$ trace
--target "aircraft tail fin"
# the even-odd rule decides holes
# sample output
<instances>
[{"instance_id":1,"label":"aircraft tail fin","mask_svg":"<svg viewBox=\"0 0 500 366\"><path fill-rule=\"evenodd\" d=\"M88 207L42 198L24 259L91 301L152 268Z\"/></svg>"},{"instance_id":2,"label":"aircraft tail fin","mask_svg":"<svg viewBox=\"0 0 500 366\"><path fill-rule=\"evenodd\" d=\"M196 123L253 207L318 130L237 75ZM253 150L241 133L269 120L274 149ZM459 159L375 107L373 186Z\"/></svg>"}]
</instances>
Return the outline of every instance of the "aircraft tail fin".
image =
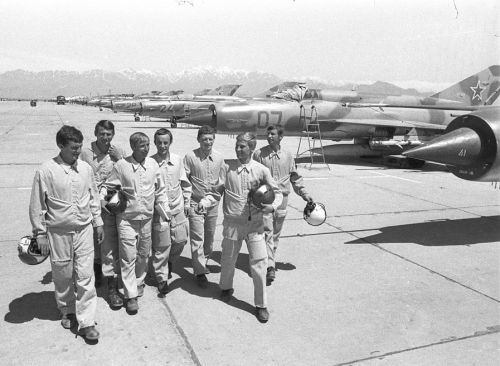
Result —
<instances>
[{"instance_id":1,"label":"aircraft tail fin","mask_svg":"<svg viewBox=\"0 0 500 366\"><path fill-rule=\"evenodd\" d=\"M490 105L494 103L500 93L500 65L493 65L451 86L446 89L431 96L432 98L443 99L453 101L457 101L471 106Z\"/></svg>"},{"instance_id":2,"label":"aircraft tail fin","mask_svg":"<svg viewBox=\"0 0 500 366\"><path fill-rule=\"evenodd\" d=\"M209 91L204 95L212 95L229 96L233 96L234 93L238 90L241 85L242 84L226 84L218 87Z\"/></svg>"}]
</instances>

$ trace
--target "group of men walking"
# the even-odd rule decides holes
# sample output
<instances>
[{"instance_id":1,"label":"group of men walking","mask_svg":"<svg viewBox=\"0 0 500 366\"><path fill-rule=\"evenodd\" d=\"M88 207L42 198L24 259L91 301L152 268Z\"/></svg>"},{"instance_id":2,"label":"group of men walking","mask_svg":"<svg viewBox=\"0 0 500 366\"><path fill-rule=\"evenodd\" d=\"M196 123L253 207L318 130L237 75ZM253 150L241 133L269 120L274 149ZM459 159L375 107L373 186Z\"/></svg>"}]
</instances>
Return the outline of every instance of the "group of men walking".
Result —
<instances>
[{"instance_id":1,"label":"group of men walking","mask_svg":"<svg viewBox=\"0 0 500 366\"><path fill-rule=\"evenodd\" d=\"M268 322L266 286L271 284L276 275L275 254L286 213L290 185L305 201L312 201L297 171L291 154L280 148L283 131L280 126L271 126L267 132L269 145L256 151L256 140L254 134L246 133L237 136L235 145L236 159L225 160L213 148L216 133L209 125L198 129L199 148L187 153L184 158L169 151L174 138L168 129L160 128L153 137L158 152L149 157L149 137L140 131L130 135L131 156L112 143L115 131L112 121L102 120L95 127L96 140L83 149L83 134L73 126L64 126L57 132L56 141L60 151L58 156L42 164L35 174L29 210L34 235L43 254L50 253L56 301L62 316L61 324L65 329L78 325L82 335L89 341L98 341L99 333L95 327L96 293L94 281L102 275L107 283L109 304L114 310L124 306L129 314L137 313L148 269L155 278L160 295L167 294L170 274L187 241L191 244L193 274L198 287L208 287L207 262L212 252L219 204L222 199L224 215L220 281L221 299L226 302L231 301L236 261L244 239L248 248L251 274L254 284L254 299L257 320ZM256 207L248 198L257 188L266 183L274 192L274 202ZM105 198L118 189L126 203L121 211L110 212ZM118 291L123 285L123 296Z\"/></svg>"}]
</instances>

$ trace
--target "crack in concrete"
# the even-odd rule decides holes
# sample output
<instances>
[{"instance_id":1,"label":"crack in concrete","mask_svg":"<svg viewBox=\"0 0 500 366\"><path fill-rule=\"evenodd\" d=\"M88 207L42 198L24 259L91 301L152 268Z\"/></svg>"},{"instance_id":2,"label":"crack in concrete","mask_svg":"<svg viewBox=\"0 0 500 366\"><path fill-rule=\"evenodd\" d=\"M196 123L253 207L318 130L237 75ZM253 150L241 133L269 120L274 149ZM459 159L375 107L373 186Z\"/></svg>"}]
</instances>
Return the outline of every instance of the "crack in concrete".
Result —
<instances>
[{"instance_id":1,"label":"crack in concrete","mask_svg":"<svg viewBox=\"0 0 500 366\"><path fill-rule=\"evenodd\" d=\"M472 335L465 336L461 337L452 337L440 341L401 350L394 351L359 359L354 360L347 362L337 363L332 366L343 366L352 365L356 363L377 359L382 359L388 356L390 356L403 353L417 350L431 347L454 342L480 337L497 333L500 333L500 326L493 326L491 327L487 327L487 331L480 331L476 332Z\"/></svg>"},{"instance_id":2,"label":"crack in concrete","mask_svg":"<svg viewBox=\"0 0 500 366\"><path fill-rule=\"evenodd\" d=\"M370 243L366 241L369 244L381 250L400 258L409 263L413 264L426 270L433 274L437 275L449 281L465 288L476 293L496 302L500 304L500 300L497 299L482 292L471 287L461 283L449 277L420 264L405 257L380 246L379 244ZM357 238L363 240L365 239L359 238Z\"/></svg>"},{"instance_id":3,"label":"crack in concrete","mask_svg":"<svg viewBox=\"0 0 500 366\"><path fill-rule=\"evenodd\" d=\"M160 301L168 313L177 331L181 337L188 351L193 362L197 366L202 366L202 364L198 358L195 351L188 338L186 334L178 322L172 310L168 304L165 298L160 298Z\"/></svg>"}]
</instances>

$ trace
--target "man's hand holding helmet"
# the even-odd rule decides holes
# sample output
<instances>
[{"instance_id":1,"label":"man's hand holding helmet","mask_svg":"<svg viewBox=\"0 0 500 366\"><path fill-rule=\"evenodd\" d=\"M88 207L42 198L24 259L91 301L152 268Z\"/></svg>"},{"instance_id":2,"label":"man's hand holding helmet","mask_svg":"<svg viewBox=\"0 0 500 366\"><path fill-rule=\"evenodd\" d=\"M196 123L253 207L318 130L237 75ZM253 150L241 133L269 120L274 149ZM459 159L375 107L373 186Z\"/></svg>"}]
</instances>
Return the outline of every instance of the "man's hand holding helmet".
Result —
<instances>
[{"instance_id":1,"label":"man's hand holding helmet","mask_svg":"<svg viewBox=\"0 0 500 366\"><path fill-rule=\"evenodd\" d=\"M274 212L274 208L272 204L263 204L262 202L260 209L264 214L272 213Z\"/></svg>"},{"instance_id":2,"label":"man's hand holding helmet","mask_svg":"<svg viewBox=\"0 0 500 366\"><path fill-rule=\"evenodd\" d=\"M50 248L48 238L46 235L40 235L36 237L38 247L42 255L45 256L49 255L50 252Z\"/></svg>"},{"instance_id":3,"label":"man's hand holding helmet","mask_svg":"<svg viewBox=\"0 0 500 366\"><path fill-rule=\"evenodd\" d=\"M303 200L309 203L313 203L314 202L312 197L307 193L306 193L302 195Z\"/></svg>"}]
</instances>

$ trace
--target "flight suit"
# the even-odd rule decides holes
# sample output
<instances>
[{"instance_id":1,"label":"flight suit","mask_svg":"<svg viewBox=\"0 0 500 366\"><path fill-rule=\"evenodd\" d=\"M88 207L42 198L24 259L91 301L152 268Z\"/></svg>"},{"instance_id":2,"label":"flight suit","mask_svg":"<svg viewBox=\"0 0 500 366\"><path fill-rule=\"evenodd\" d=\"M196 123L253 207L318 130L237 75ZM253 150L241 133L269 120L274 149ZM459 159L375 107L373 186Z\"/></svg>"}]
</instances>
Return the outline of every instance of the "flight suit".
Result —
<instances>
[{"instance_id":1,"label":"flight suit","mask_svg":"<svg viewBox=\"0 0 500 366\"><path fill-rule=\"evenodd\" d=\"M171 153L167 160L163 160L157 153L151 157L158 163L163 179L165 183L170 211L170 223L164 222L156 211L153 216L152 247L152 264L157 282L160 283L168 280L168 262L174 263L181 254L185 244L187 244L189 228L188 220L185 214L184 208L189 207L189 203L191 195L191 184L187 178L182 159L177 155Z\"/></svg>"},{"instance_id":2,"label":"flight suit","mask_svg":"<svg viewBox=\"0 0 500 366\"><path fill-rule=\"evenodd\" d=\"M259 162L265 166L270 170L272 176L279 186L283 194L283 200L280 206L272 213L264 214L265 236L268 258L268 267L276 267L275 262L276 252L279 243L279 239L286 216L287 212L288 196L291 191L290 185L297 194L302 197L309 195L304 185L302 176L298 174L293 156L290 152L280 149L276 152L268 145L254 152L253 159Z\"/></svg>"},{"instance_id":3,"label":"flight suit","mask_svg":"<svg viewBox=\"0 0 500 366\"><path fill-rule=\"evenodd\" d=\"M131 155L115 163L110 176L104 186L111 188L121 184L123 192L128 200L126 209L122 213L116 214L119 239L119 250L121 274L124 287L124 294L126 299L137 298L139 289L143 287L148 265L148 260L151 249L151 234L153 213L155 209L168 213L168 199L164 182L161 175L160 168L155 160L147 156L142 163L137 162Z\"/></svg>"},{"instance_id":4,"label":"flight suit","mask_svg":"<svg viewBox=\"0 0 500 366\"><path fill-rule=\"evenodd\" d=\"M94 326L97 298L94 283L93 263L94 259L93 234L92 226L103 226L101 215L100 200L92 169L86 162L78 160L71 166L63 162L63 160L58 156L42 164L37 171L34 178L30 201L29 214L34 237L47 236L50 249L50 259L57 307L63 315L75 314L80 328Z\"/></svg>"},{"instance_id":5,"label":"flight suit","mask_svg":"<svg viewBox=\"0 0 500 366\"><path fill-rule=\"evenodd\" d=\"M102 211L102 217L104 225L104 241L99 245L94 235L95 261L102 263L102 272L105 277L117 277L120 272L118 242L118 235L116 221L116 215ZM83 149L79 159L87 162L93 169L98 190L103 188L103 184L108 178L115 163L121 158L125 157L125 151L117 146L113 145L114 149L118 152L117 156L112 156L108 153L102 152L98 147L95 140L88 149ZM104 199L105 193L101 193L101 199Z\"/></svg>"},{"instance_id":6,"label":"flight suit","mask_svg":"<svg viewBox=\"0 0 500 366\"><path fill-rule=\"evenodd\" d=\"M199 147L184 156L184 165L187 176L192 185L192 189L191 206L189 216L189 230L191 249L193 271L194 275L206 274L206 263L212 252L213 248L214 238L218 215L218 203L208 208L206 212L198 212L197 208L200 201L212 188L217 182L221 168L224 163L223 156L214 150L206 157Z\"/></svg>"},{"instance_id":7,"label":"flight suit","mask_svg":"<svg viewBox=\"0 0 500 366\"><path fill-rule=\"evenodd\" d=\"M223 166L220 173L218 183L214 189L214 192L204 197L213 204L217 203L217 196L223 193L223 211L224 215L223 226L223 235L221 261L221 272L219 285L222 290L232 289L236 262L244 239L249 253L249 263L254 286L254 301L256 307L265 308L267 303L266 292L267 254L264 236L263 213L248 201L249 192L266 183L270 185L275 193L275 199L272 205L275 210L282 202L282 194L278 186L272 177L268 168L253 160L244 165L238 160L229 160Z\"/></svg>"}]
</instances>

